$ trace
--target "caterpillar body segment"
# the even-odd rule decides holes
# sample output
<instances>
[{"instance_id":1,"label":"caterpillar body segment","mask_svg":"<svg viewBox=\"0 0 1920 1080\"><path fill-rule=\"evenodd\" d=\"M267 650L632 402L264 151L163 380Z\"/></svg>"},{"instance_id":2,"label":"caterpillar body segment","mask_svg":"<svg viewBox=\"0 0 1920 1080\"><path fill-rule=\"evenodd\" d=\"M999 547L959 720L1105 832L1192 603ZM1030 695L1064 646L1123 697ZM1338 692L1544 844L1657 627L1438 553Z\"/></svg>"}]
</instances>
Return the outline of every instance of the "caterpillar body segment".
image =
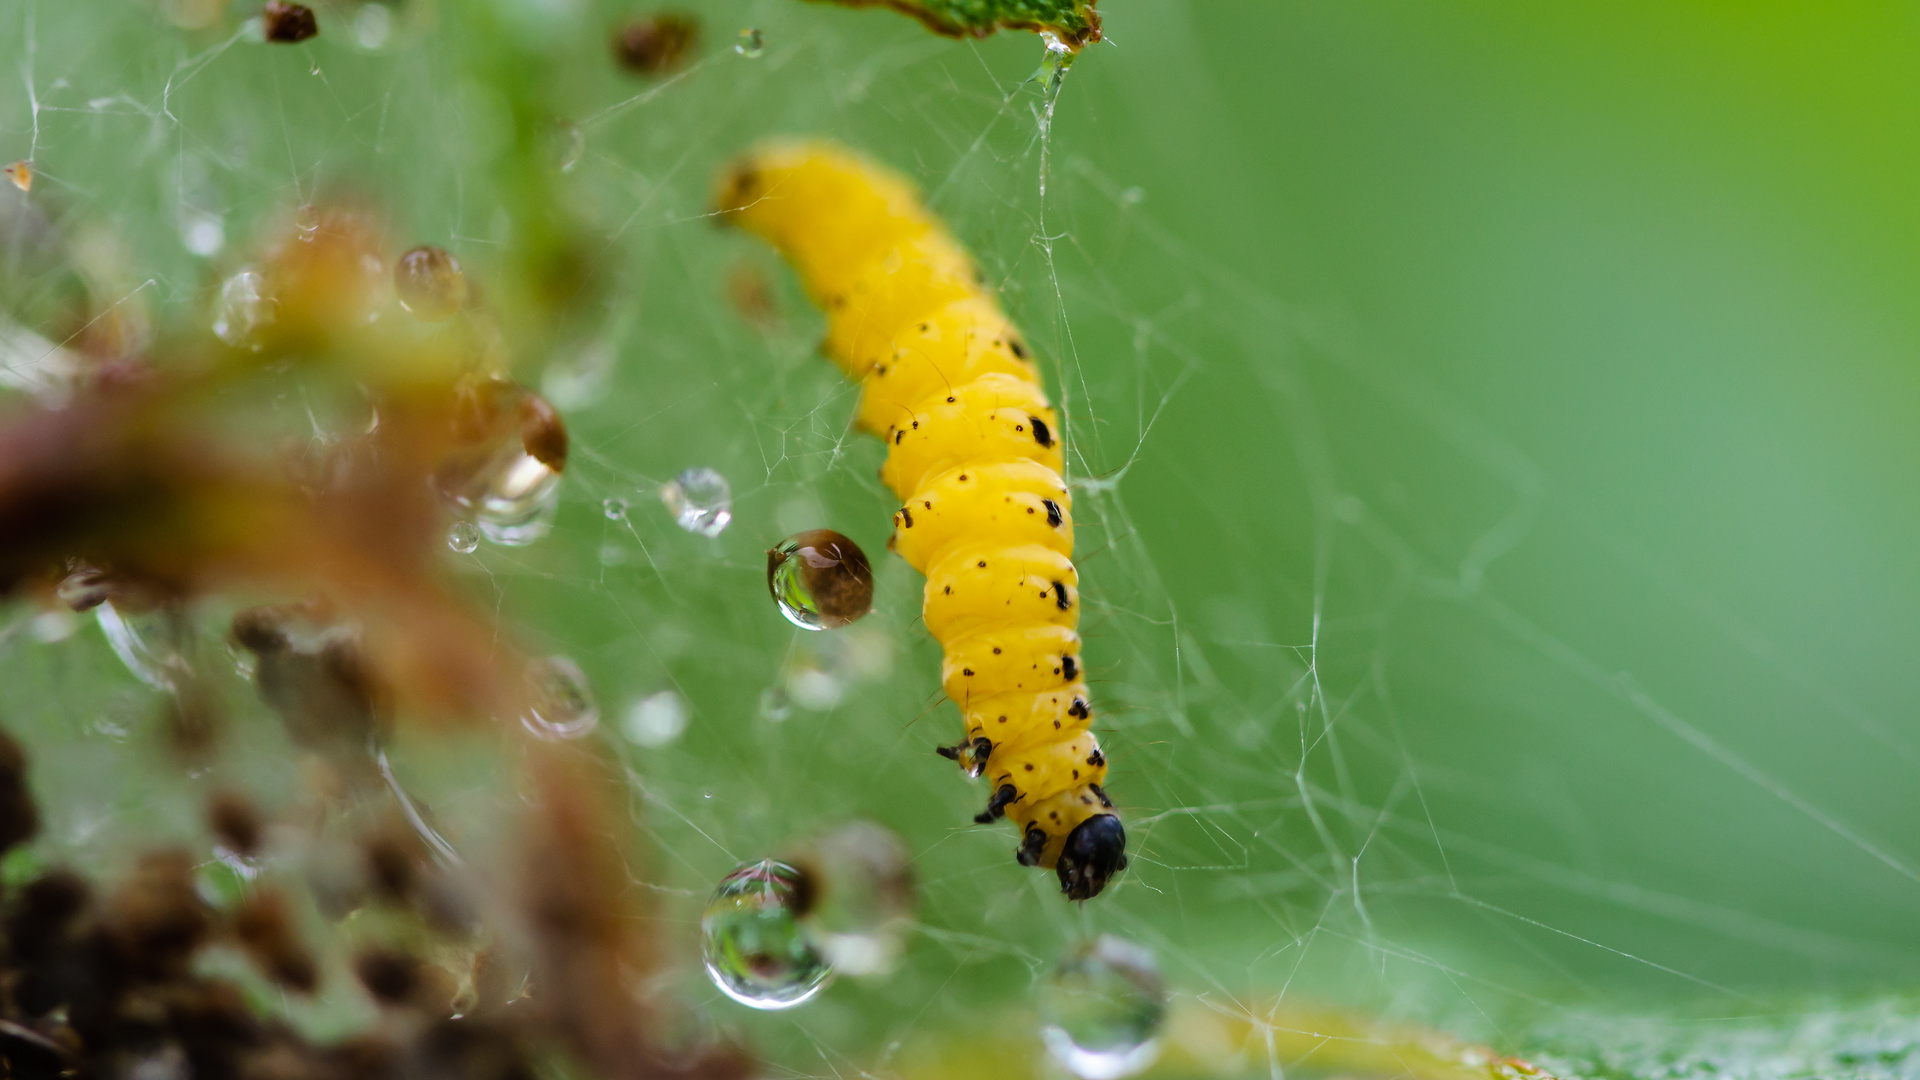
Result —
<instances>
[{"instance_id":1,"label":"caterpillar body segment","mask_svg":"<svg viewBox=\"0 0 1920 1080\"><path fill-rule=\"evenodd\" d=\"M1108 766L1091 728L1092 712L1080 654L1078 577L1072 562L1073 524L1058 421L1025 345L959 244L926 210L907 181L832 144L791 141L764 147L739 160L723 179L717 206L728 221L769 241L787 258L828 321L823 351L863 386L856 424L884 439L889 451L880 479L901 499L889 547L926 576L923 622L945 650L941 685L965 717L965 739L939 751L988 783L990 798L977 822L1009 818L1020 830L1019 863L1055 870L1069 898L1089 899L1126 865L1124 830L1102 788Z\"/></svg>"}]
</instances>

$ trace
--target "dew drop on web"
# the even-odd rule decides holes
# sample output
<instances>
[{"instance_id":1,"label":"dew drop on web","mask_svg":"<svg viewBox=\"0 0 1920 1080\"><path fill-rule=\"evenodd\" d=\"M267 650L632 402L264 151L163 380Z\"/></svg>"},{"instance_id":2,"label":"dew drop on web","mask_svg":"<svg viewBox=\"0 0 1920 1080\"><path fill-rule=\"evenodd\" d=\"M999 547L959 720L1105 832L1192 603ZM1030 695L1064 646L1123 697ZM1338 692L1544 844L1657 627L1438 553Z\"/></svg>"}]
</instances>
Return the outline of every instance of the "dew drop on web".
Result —
<instances>
[{"instance_id":1,"label":"dew drop on web","mask_svg":"<svg viewBox=\"0 0 1920 1080\"><path fill-rule=\"evenodd\" d=\"M757 59L764 55L765 47L763 34L758 28L749 27L741 30L734 48L735 53L747 59Z\"/></svg>"},{"instance_id":2,"label":"dew drop on web","mask_svg":"<svg viewBox=\"0 0 1920 1080\"><path fill-rule=\"evenodd\" d=\"M805 895L802 876L794 867L771 859L741 866L721 881L701 916L704 967L715 985L732 1000L756 1009L775 1010L795 1007L814 997L832 977L832 968L799 924Z\"/></svg>"},{"instance_id":3,"label":"dew drop on web","mask_svg":"<svg viewBox=\"0 0 1920 1080\"><path fill-rule=\"evenodd\" d=\"M685 731L688 721L687 704L674 690L664 690L635 701L628 709L620 724L621 734L629 741L639 746L651 748L667 745L677 740Z\"/></svg>"},{"instance_id":4,"label":"dew drop on web","mask_svg":"<svg viewBox=\"0 0 1920 1080\"><path fill-rule=\"evenodd\" d=\"M275 313L273 300L268 296L265 278L258 270L247 268L234 273L222 283L214 308L212 328L214 334L229 346L259 348L256 336L259 330L273 322Z\"/></svg>"},{"instance_id":5,"label":"dew drop on web","mask_svg":"<svg viewBox=\"0 0 1920 1080\"><path fill-rule=\"evenodd\" d=\"M886 975L898 965L912 922L916 893L911 867L912 853L898 836L876 823L858 819L821 834L796 850L788 861L803 874L810 903L802 924L833 969L848 976Z\"/></svg>"},{"instance_id":6,"label":"dew drop on web","mask_svg":"<svg viewBox=\"0 0 1920 1080\"><path fill-rule=\"evenodd\" d=\"M603 511L607 520L620 521L626 518L629 507L627 502L624 498L616 497L608 497L603 500Z\"/></svg>"},{"instance_id":7,"label":"dew drop on web","mask_svg":"<svg viewBox=\"0 0 1920 1080\"><path fill-rule=\"evenodd\" d=\"M795 625L808 630L826 630L845 626L868 614L872 605L872 571L865 555L854 541L832 530L818 529L794 534L768 553L768 587L782 614Z\"/></svg>"},{"instance_id":8,"label":"dew drop on web","mask_svg":"<svg viewBox=\"0 0 1920 1080\"><path fill-rule=\"evenodd\" d=\"M679 527L694 534L711 538L720 535L732 521L730 486L723 476L711 468L695 467L685 470L660 489L660 498Z\"/></svg>"},{"instance_id":9,"label":"dew drop on web","mask_svg":"<svg viewBox=\"0 0 1920 1080\"><path fill-rule=\"evenodd\" d=\"M480 539L480 530L472 521L455 521L449 528L447 542L450 549L459 554L471 554L477 549Z\"/></svg>"},{"instance_id":10,"label":"dew drop on web","mask_svg":"<svg viewBox=\"0 0 1920 1080\"><path fill-rule=\"evenodd\" d=\"M1151 950L1107 934L1071 947L1039 989L1043 1041L1053 1058L1081 1080L1115 1080L1143 1071L1156 1059L1167 1006L1165 986Z\"/></svg>"},{"instance_id":11,"label":"dew drop on web","mask_svg":"<svg viewBox=\"0 0 1920 1080\"><path fill-rule=\"evenodd\" d=\"M468 295L468 286L457 259L445 249L429 245L421 245L406 251L395 264L394 277L395 294L401 306L423 322L439 322L451 317L465 305Z\"/></svg>"},{"instance_id":12,"label":"dew drop on web","mask_svg":"<svg viewBox=\"0 0 1920 1080\"><path fill-rule=\"evenodd\" d=\"M522 725L537 737L549 740L579 739L594 730L599 720L599 709L586 674L571 660L560 655L531 662L527 672L529 703L521 718Z\"/></svg>"}]
</instances>

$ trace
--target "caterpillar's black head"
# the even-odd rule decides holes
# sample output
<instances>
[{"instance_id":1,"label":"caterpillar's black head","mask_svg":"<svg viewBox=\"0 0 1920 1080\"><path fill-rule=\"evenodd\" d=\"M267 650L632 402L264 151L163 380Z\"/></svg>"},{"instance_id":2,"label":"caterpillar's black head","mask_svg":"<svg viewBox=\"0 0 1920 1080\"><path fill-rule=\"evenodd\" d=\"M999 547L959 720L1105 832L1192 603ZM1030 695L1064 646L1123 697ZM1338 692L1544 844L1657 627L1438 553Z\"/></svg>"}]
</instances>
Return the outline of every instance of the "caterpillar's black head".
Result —
<instances>
[{"instance_id":1,"label":"caterpillar's black head","mask_svg":"<svg viewBox=\"0 0 1920 1080\"><path fill-rule=\"evenodd\" d=\"M1071 900L1087 900L1099 894L1111 878L1126 867L1125 832L1119 818L1111 814L1101 814L1083 822L1069 833L1055 867L1064 892Z\"/></svg>"}]
</instances>

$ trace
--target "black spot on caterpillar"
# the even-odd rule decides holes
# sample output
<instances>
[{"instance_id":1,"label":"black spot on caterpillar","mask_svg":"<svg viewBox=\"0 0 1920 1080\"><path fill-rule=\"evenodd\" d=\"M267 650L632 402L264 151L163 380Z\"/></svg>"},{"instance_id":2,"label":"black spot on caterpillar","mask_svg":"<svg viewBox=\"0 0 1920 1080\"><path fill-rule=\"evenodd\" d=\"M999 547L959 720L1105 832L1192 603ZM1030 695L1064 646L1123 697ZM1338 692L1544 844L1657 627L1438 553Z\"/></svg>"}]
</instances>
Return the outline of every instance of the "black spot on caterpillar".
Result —
<instances>
[{"instance_id":1,"label":"black spot on caterpillar","mask_svg":"<svg viewBox=\"0 0 1920 1080\"><path fill-rule=\"evenodd\" d=\"M1067 593L1066 585L1059 581L1053 581L1051 585L1056 604L1060 610L1068 610L1071 606L1071 601Z\"/></svg>"},{"instance_id":2,"label":"black spot on caterpillar","mask_svg":"<svg viewBox=\"0 0 1920 1080\"><path fill-rule=\"evenodd\" d=\"M1033 427L1034 441L1044 448L1049 448L1053 446L1053 438L1047 424L1040 417L1033 416L1028 418Z\"/></svg>"},{"instance_id":3,"label":"black spot on caterpillar","mask_svg":"<svg viewBox=\"0 0 1920 1080\"><path fill-rule=\"evenodd\" d=\"M1059 505L1051 499L1042 499L1043 504L1047 512L1047 519L1050 527L1059 528L1062 524L1064 519Z\"/></svg>"}]
</instances>

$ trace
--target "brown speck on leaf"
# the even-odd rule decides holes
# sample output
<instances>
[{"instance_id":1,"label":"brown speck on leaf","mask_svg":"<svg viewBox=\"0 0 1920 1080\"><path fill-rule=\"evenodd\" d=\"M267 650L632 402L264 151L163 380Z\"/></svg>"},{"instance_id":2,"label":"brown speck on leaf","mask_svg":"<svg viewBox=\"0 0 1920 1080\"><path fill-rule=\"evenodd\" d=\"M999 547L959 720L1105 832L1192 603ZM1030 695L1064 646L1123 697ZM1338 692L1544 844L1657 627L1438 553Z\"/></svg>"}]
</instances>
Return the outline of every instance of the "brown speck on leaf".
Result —
<instances>
[{"instance_id":1,"label":"brown speck on leaf","mask_svg":"<svg viewBox=\"0 0 1920 1080\"><path fill-rule=\"evenodd\" d=\"M283 0L270 0L262 9L262 29L267 41L275 43L298 43L312 38L319 33L315 12L308 6Z\"/></svg>"},{"instance_id":2,"label":"brown speck on leaf","mask_svg":"<svg viewBox=\"0 0 1920 1080\"><path fill-rule=\"evenodd\" d=\"M681 68L699 37L699 22L693 15L674 12L662 12L630 21L616 30L613 40L614 55L622 68L634 74L649 76L668 74Z\"/></svg>"}]
</instances>

